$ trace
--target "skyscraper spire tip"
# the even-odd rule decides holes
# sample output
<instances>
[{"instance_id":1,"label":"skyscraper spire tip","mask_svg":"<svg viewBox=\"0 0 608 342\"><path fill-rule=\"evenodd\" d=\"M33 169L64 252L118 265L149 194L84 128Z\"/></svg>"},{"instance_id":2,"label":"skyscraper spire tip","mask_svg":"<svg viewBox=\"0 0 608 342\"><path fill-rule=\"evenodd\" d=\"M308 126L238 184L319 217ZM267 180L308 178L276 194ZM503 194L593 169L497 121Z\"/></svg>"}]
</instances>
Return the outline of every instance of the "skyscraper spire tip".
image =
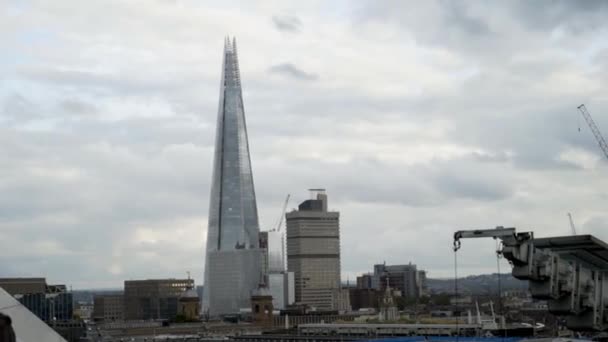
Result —
<instances>
[{"instance_id":1,"label":"skyscraper spire tip","mask_svg":"<svg viewBox=\"0 0 608 342\"><path fill-rule=\"evenodd\" d=\"M228 34L225 38L225 45L224 47L225 51L233 51L234 48L229 35Z\"/></svg>"}]
</instances>

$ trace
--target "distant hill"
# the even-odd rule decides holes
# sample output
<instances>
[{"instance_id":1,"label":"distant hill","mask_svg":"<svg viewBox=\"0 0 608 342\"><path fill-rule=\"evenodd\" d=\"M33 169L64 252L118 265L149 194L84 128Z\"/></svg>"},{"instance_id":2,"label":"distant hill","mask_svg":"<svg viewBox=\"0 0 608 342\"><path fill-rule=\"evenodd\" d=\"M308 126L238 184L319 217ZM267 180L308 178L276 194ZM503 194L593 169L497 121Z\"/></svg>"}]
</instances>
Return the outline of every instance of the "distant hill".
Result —
<instances>
[{"instance_id":1,"label":"distant hill","mask_svg":"<svg viewBox=\"0 0 608 342\"><path fill-rule=\"evenodd\" d=\"M458 292L461 294L488 295L496 294L498 290L499 277L497 273L491 274L477 275L460 278L458 280ZM427 278L427 287L431 293L454 293L454 279L437 279ZM524 290L528 288L528 284L527 281L518 280L510 274L500 274L500 285L502 291L509 290Z\"/></svg>"}]
</instances>

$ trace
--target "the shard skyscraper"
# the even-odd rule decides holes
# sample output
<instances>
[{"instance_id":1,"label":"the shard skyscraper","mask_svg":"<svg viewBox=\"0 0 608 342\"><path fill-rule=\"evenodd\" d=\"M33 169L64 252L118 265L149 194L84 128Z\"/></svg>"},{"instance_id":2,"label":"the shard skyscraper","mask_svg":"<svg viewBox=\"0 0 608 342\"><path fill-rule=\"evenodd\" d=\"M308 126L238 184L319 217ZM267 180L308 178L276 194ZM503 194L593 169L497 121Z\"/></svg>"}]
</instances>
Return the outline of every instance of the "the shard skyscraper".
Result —
<instances>
[{"instance_id":1,"label":"the shard skyscraper","mask_svg":"<svg viewBox=\"0 0 608 342\"><path fill-rule=\"evenodd\" d=\"M257 288L262 278L262 254L259 248L259 225L243 103L236 45L236 41L226 38L223 57L223 66L217 123L212 185L211 189L205 267L205 286L203 302L203 309L213 316L238 312L240 308L250 308L251 291Z\"/></svg>"}]
</instances>

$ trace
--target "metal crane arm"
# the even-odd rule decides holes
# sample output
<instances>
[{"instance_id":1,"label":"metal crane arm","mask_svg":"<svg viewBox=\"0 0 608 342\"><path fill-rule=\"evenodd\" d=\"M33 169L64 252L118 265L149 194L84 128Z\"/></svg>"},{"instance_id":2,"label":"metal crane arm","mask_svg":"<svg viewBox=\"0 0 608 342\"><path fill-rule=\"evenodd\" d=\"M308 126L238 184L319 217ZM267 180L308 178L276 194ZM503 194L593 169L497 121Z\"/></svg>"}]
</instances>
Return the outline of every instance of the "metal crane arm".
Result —
<instances>
[{"instance_id":1,"label":"metal crane arm","mask_svg":"<svg viewBox=\"0 0 608 342\"><path fill-rule=\"evenodd\" d=\"M506 228L499 226L494 229L476 230L462 230L454 233L454 252L461 248L461 239L466 238L492 238L501 240L503 246L500 252L511 262L516 266L525 265L529 264L528 256L530 247L531 245L527 242L532 239L532 233L516 233L516 228ZM530 271L525 268L524 273L521 273L520 278L524 279L528 279Z\"/></svg>"},{"instance_id":2,"label":"metal crane arm","mask_svg":"<svg viewBox=\"0 0 608 342\"><path fill-rule=\"evenodd\" d=\"M497 238L502 238L511 236L515 236L516 230L515 228L506 228L499 226L494 229L476 230L464 230L458 231L454 233L454 240L458 241L463 238L482 238L486 237Z\"/></svg>"},{"instance_id":3,"label":"metal crane arm","mask_svg":"<svg viewBox=\"0 0 608 342\"><path fill-rule=\"evenodd\" d=\"M598 128L584 104L577 107L580 112L587 123L594 136L605 156L608 158L608 145L604 139Z\"/></svg>"},{"instance_id":4,"label":"metal crane arm","mask_svg":"<svg viewBox=\"0 0 608 342\"><path fill-rule=\"evenodd\" d=\"M277 231L280 231L285 215L288 203L290 198L290 194L287 194L284 204L282 208L281 214L276 228Z\"/></svg>"},{"instance_id":5,"label":"metal crane arm","mask_svg":"<svg viewBox=\"0 0 608 342\"><path fill-rule=\"evenodd\" d=\"M608 330L608 311L604 312L608 303L608 245L592 236L584 235L533 239L533 232L517 233L515 228L498 227L494 229L457 231L454 235L454 252L459 249L463 238L491 237L502 241L502 248L500 252L513 265L512 274L519 279L528 280L530 292L533 298L547 300L550 312L559 316L565 316L568 328L575 330Z\"/></svg>"}]
</instances>

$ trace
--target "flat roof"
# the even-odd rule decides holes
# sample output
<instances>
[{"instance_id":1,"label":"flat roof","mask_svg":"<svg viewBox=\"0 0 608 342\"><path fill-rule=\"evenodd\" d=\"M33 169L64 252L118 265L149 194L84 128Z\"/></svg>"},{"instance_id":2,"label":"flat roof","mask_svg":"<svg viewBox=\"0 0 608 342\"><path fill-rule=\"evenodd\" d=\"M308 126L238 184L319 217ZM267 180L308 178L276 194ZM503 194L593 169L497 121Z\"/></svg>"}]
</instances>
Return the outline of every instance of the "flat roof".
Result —
<instances>
[{"instance_id":1,"label":"flat roof","mask_svg":"<svg viewBox=\"0 0 608 342\"><path fill-rule=\"evenodd\" d=\"M601 240L591 235L574 235L572 236L565 236L542 238L535 238L533 242L535 247L541 249L550 249L566 259L585 262L600 269L608 269L608 244Z\"/></svg>"}]
</instances>

